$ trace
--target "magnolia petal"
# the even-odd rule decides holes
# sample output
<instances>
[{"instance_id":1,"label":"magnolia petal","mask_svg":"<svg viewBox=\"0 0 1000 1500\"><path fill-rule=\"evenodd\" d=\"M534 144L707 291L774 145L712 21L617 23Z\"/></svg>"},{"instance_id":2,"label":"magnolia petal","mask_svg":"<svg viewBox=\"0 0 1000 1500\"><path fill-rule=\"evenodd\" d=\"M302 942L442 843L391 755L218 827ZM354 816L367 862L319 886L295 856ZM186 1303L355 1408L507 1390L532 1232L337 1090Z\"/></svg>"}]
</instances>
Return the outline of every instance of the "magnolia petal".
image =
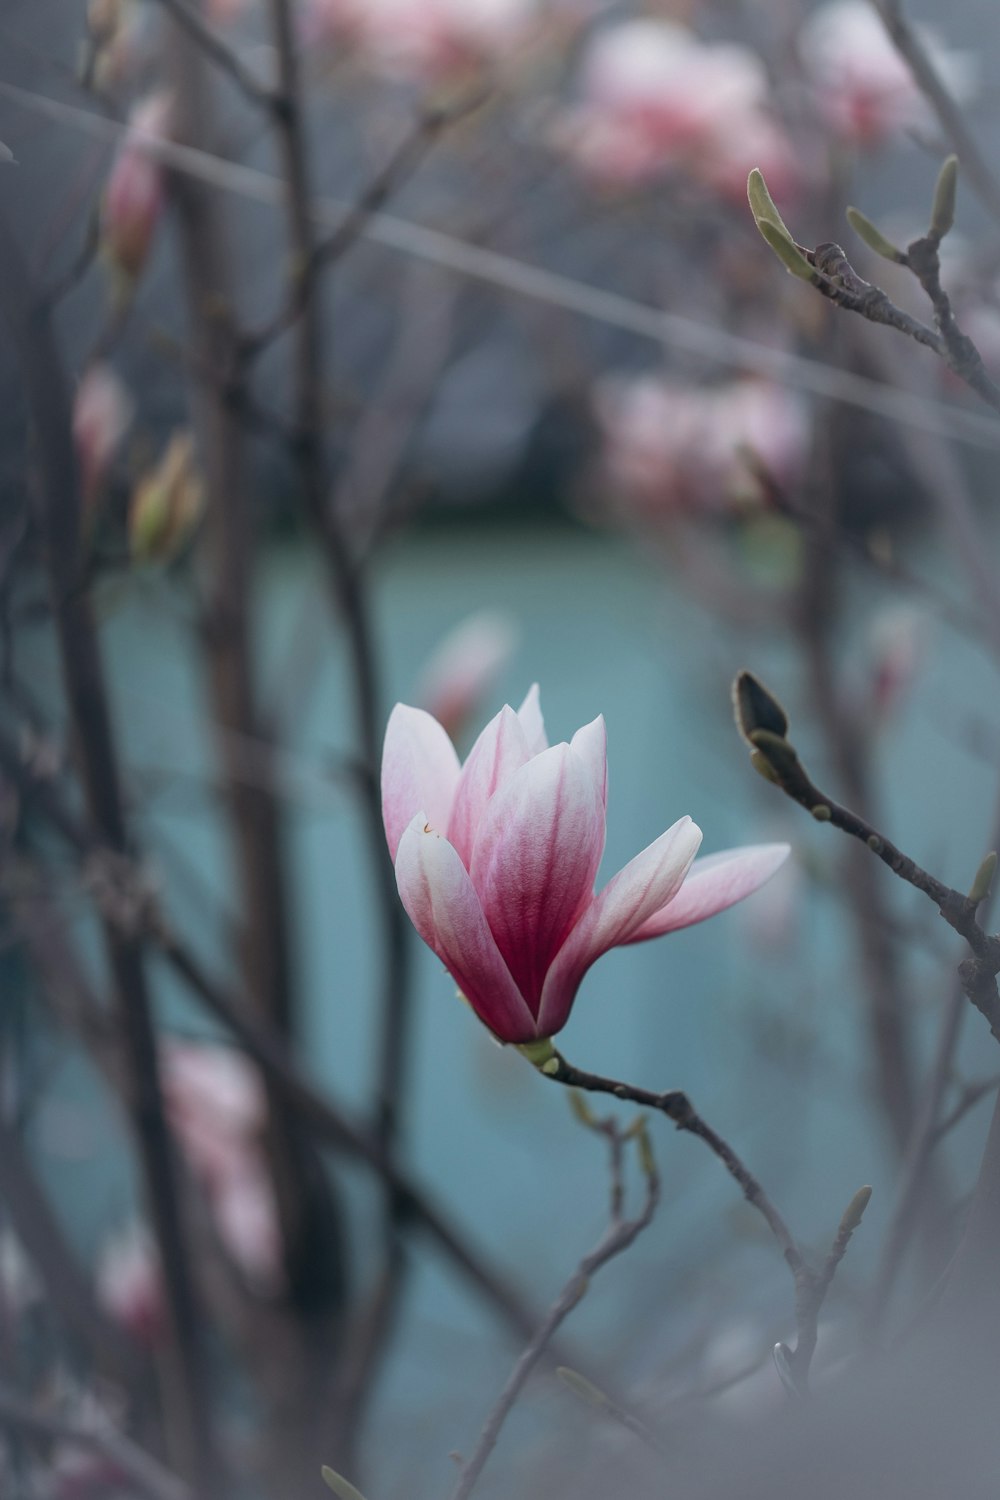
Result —
<instances>
[{"instance_id":1,"label":"magnolia petal","mask_svg":"<svg viewBox=\"0 0 1000 1500\"><path fill-rule=\"evenodd\" d=\"M451 741L439 723L423 710L397 703L390 716L384 742L381 777L383 821L390 853L394 860L402 834L419 810L431 826L441 831L447 828L459 774L459 761Z\"/></svg>"},{"instance_id":2,"label":"magnolia petal","mask_svg":"<svg viewBox=\"0 0 1000 1500\"><path fill-rule=\"evenodd\" d=\"M582 977L593 962L611 947L630 941L634 932L679 890L702 840L701 830L685 815L617 873L583 913L551 967L545 981L538 1017L540 1035L553 1036L565 1023Z\"/></svg>"},{"instance_id":3,"label":"magnolia petal","mask_svg":"<svg viewBox=\"0 0 1000 1500\"><path fill-rule=\"evenodd\" d=\"M604 844L605 816L590 767L567 745L563 743L541 753L519 769L488 804L477 833L470 871L488 923L510 972L532 1010L536 1009L547 969L591 895Z\"/></svg>"},{"instance_id":4,"label":"magnolia petal","mask_svg":"<svg viewBox=\"0 0 1000 1500\"><path fill-rule=\"evenodd\" d=\"M524 728L532 755L538 754L549 747L541 710L539 686L536 682L530 688L525 698L517 711L517 715Z\"/></svg>"},{"instance_id":5,"label":"magnolia petal","mask_svg":"<svg viewBox=\"0 0 1000 1500\"><path fill-rule=\"evenodd\" d=\"M790 853L787 844L772 844L727 850L696 860L677 894L622 941L629 942L644 941L702 921L744 899L769 880Z\"/></svg>"},{"instance_id":6,"label":"magnolia petal","mask_svg":"<svg viewBox=\"0 0 1000 1500\"><path fill-rule=\"evenodd\" d=\"M462 860L446 839L426 826L421 813L408 825L399 842L395 870L400 897L419 935L437 954L478 1016L501 1041L509 1042L532 1040L536 1035L534 1018L517 988L491 934L478 897Z\"/></svg>"},{"instance_id":7,"label":"magnolia petal","mask_svg":"<svg viewBox=\"0 0 1000 1500\"><path fill-rule=\"evenodd\" d=\"M470 864L475 835L487 803L514 772L529 760L532 754L527 735L519 717L509 706L505 706L481 732L460 773L447 829L448 840L456 849L467 868Z\"/></svg>"},{"instance_id":8,"label":"magnolia petal","mask_svg":"<svg viewBox=\"0 0 1000 1500\"><path fill-rule=\"evenodd\" d=\"M595 720L576 731L570 743L572 748L585 762L591 770L602 804L606 806L607 798L607 740L605 723L603 715L599 715Z\"/></svg>"}]
</instances>

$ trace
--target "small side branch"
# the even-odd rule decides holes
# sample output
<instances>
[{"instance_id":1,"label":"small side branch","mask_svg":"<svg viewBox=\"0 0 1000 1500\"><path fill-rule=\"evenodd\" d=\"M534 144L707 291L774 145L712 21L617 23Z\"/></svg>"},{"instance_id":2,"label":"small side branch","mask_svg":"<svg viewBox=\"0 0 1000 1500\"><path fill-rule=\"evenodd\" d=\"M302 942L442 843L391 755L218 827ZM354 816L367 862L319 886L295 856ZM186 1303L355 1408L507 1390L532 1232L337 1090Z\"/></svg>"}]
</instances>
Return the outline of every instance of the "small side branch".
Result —
<instances>
[{"instance_id":1,"label":"small side branch","mask_svg":"<svg viewBox=\"0 0 1000 1500\"><path fill-rule=\"evenodd\" d=\"M792 1350L779 1343L774 1352L782 1378L798 1393L806 1391L809 1366L816 1348L818 1316L840 1261L867 1205L871 1189L865 1188L857 1193L843 1216L836 1240L822 1268L817 1272L809 1266L795 1237L765 1189L726 1140L699 1115L684 1091L672 1090L658 1093L576 1068L549 1044L549 1050L533 1057L530 1048L527 1054L544 1077L573 1088L609 1095L624 1102L635 1103L663 1114L679 1129L700 1138L725 1167L749 1203L763 1216L780 1248L793 1277L795 1291L796 1347Z\"/></svg>"},{"instance_id":2,"label":"small side branch","mask_svg":"<svg viewBox=\"0 0 1000 1500\"><path fill-rule=\"evenodd\" d=\"M252 103L273 115L279 115L284 107L283 95L264 84L245 66L238 55L203 19L196 9L186 0L157 0L189 36L212 64L229 77Z\"/></svg>"},{"instance_id":3,"label":"small side branch","mask_svg":"<svg viewBox=\"0 0 1000 1500\"><path fill-rule=\"evenodd\" d=\"M625 1252L651 1221L659 1198L659 1179L651 1149L641 1132L637 1144L645 1181L645 1198L638 1215L630 1219L621 1216L620 1206L623 1135L610 1121L600 1127L608 1136L611 1156L612 1214L608 1229L591 1252L586 1255L565 1285L516 1363L484 1425L472 1455L463 1467L450 1500L468 1500L498 1439L502 1426L531 1374L560 1326L585 1295L594 1274L611 1260Z\"/></svg>"}]
</instances>

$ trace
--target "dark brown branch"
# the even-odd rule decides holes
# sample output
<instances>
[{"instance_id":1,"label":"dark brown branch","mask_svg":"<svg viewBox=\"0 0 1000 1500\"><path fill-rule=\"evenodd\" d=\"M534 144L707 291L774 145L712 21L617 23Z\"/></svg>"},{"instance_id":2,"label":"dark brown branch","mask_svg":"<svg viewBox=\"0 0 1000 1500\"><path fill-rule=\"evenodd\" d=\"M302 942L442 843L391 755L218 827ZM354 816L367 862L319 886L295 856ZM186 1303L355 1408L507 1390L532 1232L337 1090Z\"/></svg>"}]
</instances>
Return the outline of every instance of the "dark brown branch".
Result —
<instances>
[{"instance_id":1,"label":"dark brown branch","mask_svg":"<svg viewBox=\"0 0 1000 1500\"><path fill-rule=\"evenodd\" d=\"M322 328L316 292L319 269L332 256L316 243L310 208L309 162L301 109L301 84L289 0L271 0L270 11L285 106L276 123L287 188L286 204L292 261L299 269L288 316L295 332L294 421L297 437L293 450L304 512L321 545L334 600L345 624L351 663L355 722L362 773L359 782L365 832L374 871L384 964L378 1022L380 1029L374 1133L386 1153L394 1147L404 1106L410 1034L410 1007L407 922L397 897L383 832L378 781L380 711L376 661L367 601L341 518L330 502L330 482L323 438L323 383ZM370 1336L355 1349L354 1371L342 1371L341 1432L355 1441L361 1426L361 1412L394 1318L407 1265L397 1242L406 1210L388 1180L385 1210L385 1272L377 1288L376 1300L362 1324ZM350 233L356 235L397 178L392 173L367 195L368 205L356 214Z\"/></svg>"},{"instance_id":2,"label":"dark brown branch","mask_svg":"<svg viewBox=\"0 0 1000 1500\"><path fill-rule=\"evenodd\" d=\"M680 1130L700 1138L721 1162L740 1188L744 1196L764 1217L793 1275L797 1277L804 1271L805 1265L801 1250L783 1218L760 1183L725 1140L700 1117L684 1092L676 1089L658 1093L576 1068L555 1051L551 1060L539 1069L546 1078L573 1088L609 1095L624 1102L635 1103L663 1114Z\"/></svg>"},{"instance_id":3,"label":"dark brown branch","mask_svg":"<svg viewBox=\"0 0 1000 1500\"><path fill-rule=\"evenodd\" d=\"M290 291L286 302L268 323L244 337L242 349L245 360L254 360L283 333L305 314L313 297L316 282L322 271L342 259L364 233L371 219L417 171L448 127L480 106L485 96L476 92L450 106L424 109L408 133L364 189L333 232L324 239L315 241L310 228L308 243L301 246L302 259L295 259ZM286 110L282 127L287 131L290 124ZM290 188L295 180L289 171ZM293 97L284 83L288 98Z\"/></svg>"},{"instance_id":4,"label":"dark brown branch","mask_svg":"<svg viewBox=\"0 0 1000 1500\"><path fill-rule=\"evenodd\" d=\"M599 1242L583 1259L560 1293L519 1358L488 1416L470 1458L463 1466L451 1500L468 1500L498 1439L502 1426L530 1375L544 1354L557 1330L586 1294L593 1275L611 1260L625 1252L652 1220L659 1197L659 1179L649 1146L639 1146L646 1183L645 1199L638 1215L632 1219L624 1219L615 1206L618 1201L622 1141L619 1133L612 1126L609 1135L612 1163L612 1221Z\"/></svg>"},{"instance_id":5,"label":"dark brown branch","mask_svg":"<svg viewBox=\"0 0 1000 1500\"><path fill-rule=\"evenodd\" d=\"M529 1046L525 1053L543 1076L570 1087L603 1094L661 1112L680 1130L700 1138L721 1162L749 1202L765 1219L791 1272L795 1290L796 1347L790 1350L780 1343L774 1351L784 1378L801 1394L807 1389L809 1367L816 1347L818 1316L832 1280L867 1201L866 1197L853 1222L850 1214L861 1195L856 1196L844 1217L833 1246L819 1273L810 1268L794 1236L769 1195L727 1141L701 1118L683 1091L673 1090L658 1093L576 1068L549 1044L549 1052L540 1044L537 1056Z\"/></svg>"},{"instance_id":6,"label":"dark brown branch","mask_svg":"<svg viewBox=\"0 0 1000 1500\"><path fill-rule=\"evenodd\" d=\"M273 115L279 113L285 105L282 96L262 83L251 71L246 68L237 54L203 19L195 7L186 0L157 0L187 34L206 58L217 68L227 75L250 101Z\"/></svg>"},{"instance_id":7,"label":"dark brown branch","mask_svg":"<svg viewBox=\"0 0 1000 1500\"><path fill-rule=\"evenodd\" d=\"M97 639L81 579L80 509L69 399L48 319L31 315L37 300L19 249L0 219L0 275L5 315L21 368L29 411L38 435L39 509L64 684L91 826L113 856L126 858L129 853L116 753ZM129 1069L129 1105L144 1173L148 1208L161 1253L172 1337L168 1350L170 1417L177 1426L186 1469L193 1475L198 1492L208 1497L215 1487L216 1466L210 1437L205 1363L202 1352L203 1319L197 1301L180 1210L172 1149L163 1111L150 1002L139 941L106 918L103 925L114 996Z\"/></svg>"},{"instance_id":8,"label":"dark brown branch","mask_svg":"<svg viewBox=\"0 0 1000 1500\"><path fill-rule=\"evenodd\" d=\"M200 183L171 177L195 357L201 368L215 375L202 383L194 410L206 480L207 504L201 539L207 593L203 640L209 673L217 751L226 783L226 801L238 879L240 914L238 956L248 1003L287 1037L297 1024L289 881L280 804L271 786L248 783L242 773L245 744L266 745L269 736L257 703L252 600L256 536L242 420L246 393L235 351L238 341L230 301L232 281L224 218L217 200ZM264 1142L275 1187L291 1310L304 1316L338 1309L343 1299L343 1260L335 1254L316 1255L317 1243L335 1244L340 1231L333 1201L321 1176L313 1172L293 1128L271 1101ZM170 35L178 130L195 143L210 132L212 110L203 58L196 40L176 27Z\"/></svg>"},{"instance_id":9,"label":"dark brown branch","mask_svg":"<svg viewBox=\"0 0 1000 1500\"><path fill-rule=\"evenodd\" d=\"M762 774L820 822L826 822L864 843L893 873L926 895L937 907L941 916L966 942L973 955L958 966L964 992L989 1023L994 1035L1000 1039L1000 998L996 977L1000 970L1000 936L985 933L976 916L985 891L975 899L939 881L855 811L842 806L813 783L787 736L787 719L773 695L748 671L738 675L734 688L739 728L752 748L751 761ZM771 722L777 710L785 724L779 732L763 725Z\"/></svg>"},{"instance_id":10,"label":"dark brown branch","mask_svg":"<svg viewBox=\"0 0 1000 1500\"><path fill-rule=\"evenodd\" d=\"M912 271L933 305L935 329L897 307L883 290L858 275L841 246L833 242L821 244L812 250L798 247L808 263L815 268L812 283L820 293L842 309L856 313L869 322L891 327L938 355L961 380L994 411L1000 414L1000 388L993 382L973 341L959 329L949 298L941 286L939 251L942 235L932 229L909 245L906 252L896 259Z\"/></svg>"},{"instance_id":11,"label":"dark brown branch","mask_svg":"<svg viewBox=\"0 0 1000 1500\"><path fill-rule=\"evenodd\" d=\"M932 328L896 306L881 288L864 280L854 269L840 245L831 242L818 245L815 249L805 251L806 260L817 269L812 284L827 298L843 309L857 313L868 321L893 328L928 348L941 357L946 357L944 339Z\"/></svg>"}]
</instances>

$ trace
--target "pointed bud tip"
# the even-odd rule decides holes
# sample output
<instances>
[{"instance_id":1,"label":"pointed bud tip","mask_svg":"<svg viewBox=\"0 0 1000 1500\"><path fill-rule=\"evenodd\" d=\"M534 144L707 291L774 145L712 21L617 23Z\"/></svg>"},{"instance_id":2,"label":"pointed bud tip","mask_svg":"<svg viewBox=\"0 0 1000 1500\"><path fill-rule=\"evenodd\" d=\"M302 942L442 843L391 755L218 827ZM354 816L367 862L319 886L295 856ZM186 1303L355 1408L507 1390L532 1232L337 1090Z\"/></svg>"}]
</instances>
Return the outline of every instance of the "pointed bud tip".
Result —
<instances>
[{"instance_id":1,"label":"pointed bud tip","mask_svg":"<svg viewBox=\"0 0 1000 1500\"><path fill-rule=\"evenodd\" d=\"M738 729L749 742L756 730L764 730L783 738L787 733L789 726L788 716L780 702L751 672L745 670L740 672L734 680L732 687L733 706Z\"/></svg>"},{"instance_id":2,"label":"pointed bud tip","mask_svg":"<svg viewBox=\"0 0 1000 1500\"><path fill-rule=\"evenodd\" d=\"M871 1185L865 1185L856 1192L846 1209L842 1217L840 1228L842 1234L849 1234L854 1232L858 1227L871 1199L873 1191Z\"/></svg>"},{"instance_id":3,"label":"pointed bud tip","mask_svg":"<svg viewBox=\"0 0 1000 1500\"><path fill-rule=\"evenodd\" d=\"M893 263L904 264L906 260L905 254L895 245L857 208L850 206L846 210L846 217L851 227L867 246L881 257Z\"/></svg>"},{"instance_id":4,"label":"pointed bud tip","mask_svg":"<svg viewBox=\"0 0 1000 1500\"><path fill-rule=\"evenodd\" d=\"M940 170L934 192L931 217L931 232L939 238L943 238L953 227L955 214L959 163L956 155L950 155L944 162Z\"/></svg>"},{"instance_id":5,"label":"pointed bud tip","mask_svg":"<svg viewBox=\"0 0 1000 1500\"><path fill-rule=\"evenodd\" d=\"M329 1488L342 1500L365 1500L364 1495L339 1473L328 1466L322 1466L321 1471L321 1476Z\"/></svg>"},{"instance_id":6,"label":"pointed bud tip","mask_svg":"<svg viewBox=\"0 0 1000 1500\"><path fill-rule=\"evenodd\" d=\"M983 901L989 893L997 866L998 856L996 851L991 851L983 859L978 869L969 893L969 899L977 904Z\"/></svg>"}]
</instances>

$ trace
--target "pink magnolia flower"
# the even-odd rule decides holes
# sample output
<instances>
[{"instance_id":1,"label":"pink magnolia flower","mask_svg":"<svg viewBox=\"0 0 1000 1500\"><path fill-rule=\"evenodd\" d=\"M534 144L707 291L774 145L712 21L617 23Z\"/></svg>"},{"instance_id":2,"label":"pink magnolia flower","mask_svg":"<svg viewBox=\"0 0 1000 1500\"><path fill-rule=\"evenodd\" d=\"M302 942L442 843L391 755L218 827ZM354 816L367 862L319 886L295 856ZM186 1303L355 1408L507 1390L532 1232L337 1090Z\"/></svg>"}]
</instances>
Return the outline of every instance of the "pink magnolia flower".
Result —
<instances>
[{"instance_id":1,"label":"pink magnolia flower","mask_svg":"<svg viewBox=\"0 0 1000 1500\"><path fill-rule=\"evenodd\" d=\"M842 139L860 147L873 148L892 135L923 124L929 120L928 109L905 61L901 58L868 0L833 0L816 11L804 25L799 40L800 54L828 123ZM933 34L921 28L923 39L950 91L961 98L968 97L972 86L971 58L944 50Z\"/></svg>"},{"instance_id":2,"label":"pink magnolia flower","mask_svg":"<svg viewBox=\"0 0 1000 1500\"><path fill-rule=\"evenodd\" d=\"M443 962L474 1011L501 1042L522 1044L553 1036L566 1024L580 983L593 962L612 947L653 938L700 921L743 899L769 878L789 853L786 844L727 851L692 864L703 835L689 817L682 817L595 894L594 885L604 846L607 778L604 718L578 729L571 742L549 747L535 686L516 713L508 705L484 728L463 767L442 727L427 712L400 704L393 710L386 732L382 771L383 817L401 899L418 933Z\"/></svg>"},{"instance_id":3,"label":"pink magnolia flower","mask_svg":"<svg viewBox=\"0 0 1000 1500\"><path fill-rule=\"evenodd\" d=\"M106 185L102 205L102 229L103 247L114 265L130 278L137 278L144 267L164 203L163 169L155 151L156 144L166 138L170 126L171 100L169 94L157 92L144 100L133 110L127 131Z\"/></svg>"}]
</instances>

